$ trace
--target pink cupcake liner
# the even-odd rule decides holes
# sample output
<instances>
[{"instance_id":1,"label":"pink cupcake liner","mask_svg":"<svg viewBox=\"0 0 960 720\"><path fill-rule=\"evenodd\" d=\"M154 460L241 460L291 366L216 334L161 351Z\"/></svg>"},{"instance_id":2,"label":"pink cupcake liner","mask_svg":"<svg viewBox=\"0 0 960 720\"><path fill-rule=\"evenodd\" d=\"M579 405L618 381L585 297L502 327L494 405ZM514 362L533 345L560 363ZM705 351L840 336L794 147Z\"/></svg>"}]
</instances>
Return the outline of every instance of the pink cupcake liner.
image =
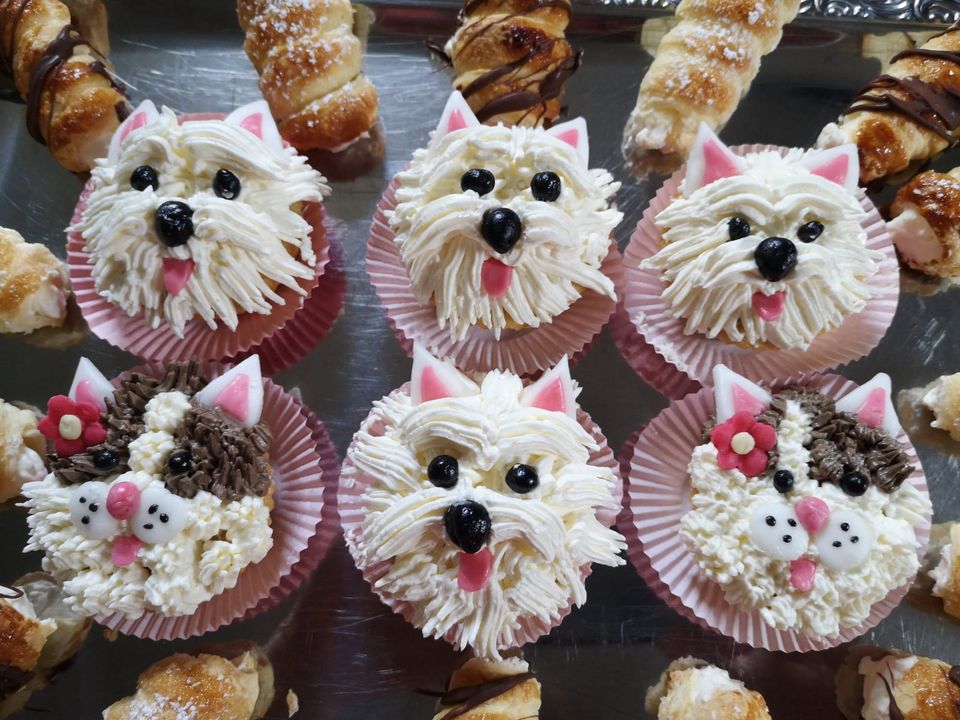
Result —
<instances>
[{"instance_id":1,"label":"pink cupcake liner","mask_svg":"<svg viewBox=\"0 0 960 720\"><path fill-rule=\"evenodd\" d=\"M448 358L461 370L486 372L494 369L509 370L520 375L532 375L551 367L565 355L576 356L597 336L616 306L616 301L588 290L572 306L549 322L537 328L503 331L500 340L496 340L492 331L477 327L471 328L464 339L454 342L447 329L440 328L433 303L421 304L414 293L385 214L396 206L395 190L398 182L394 179L384 194L375 213L367 246L366 261L367 272L385 310L392 328L407 353L411 355L413 342L419 342L435 355ZM615 242L611 242L610 250L601 267L602 272L613 280L619 296L622 284L622 274Z\"/></svg>"},{"instance_id":2,"label":"pink cupcake liner","mask_svg":"<svg viewBox=\"0 0 960 720\"><path fill-rule=\"evenodd\" d=\"M615 345L624 359L643 380L669 399L678 399L701 388L701 384L693 380L674 365L668 362L648 343L631 322L621 302L610 320L609 329Z\"/></svg>"},{"instance_id":3,"label":"pink cupcake liner","mask_svg":"<svg viewBox=\"0 0 960 720\"><path fill-rule=\"evenodd\" d=\"M211 360L239 357L268 340L293 319L316 290L329 260L330 239L323 205L319 203L305 203L302 216L313 226L311 240L316 257L315 276L296 281L304 296L287 287L277 287L277 293L285 300L283 305L275 304L271 314L243 313L235 331L219 323L216 330L210 330L202 320L195 319L186 325L183 338L178 337L165 324L154 330L146 324L142 315L129 316L97 292L83 238L76 232L67 232L67 261L73 290L82 314L93 333L113 345L146 361L172 361L196 358ZM92 181L88 181L82 192L71 221L71 226L79 222L92 188ZM182 116L180 122L224 118L222 114L200 113ZM290 338L280 338L279 358L288 363L290 355Z\"/></svg>"},{"instance_id":4,"label":"pink cupcake liner","mask_svg":"<svg viewBox=\"0 0 960 720\"><path fill-rule=\"evenodd\" d=\"M269 379L264 379L265 394L262 420L269 425L275 442L270 458L275 486L274 507L270 514L274 545L263 560L246 568L240 575L236 586L201 604L193 615L167 616L153 612L131 619L119 613L95 618L97 622L121 633L152 640L182 639L197 636L270 608L292 592L319 562L336 533L335 508L324 500L337 478L337 457L323 427L306 408ZM150 372L156 370L157 366L149 366L141 371Z\"/></svg>"},{"instance_id":5,"label":"pink cupcake liner","mask_svg":"<svg viewBox=\"0 0 960 720\"><path fill-rule=\"evenodd\" d=\"M867 234L867 246L884 254L876 274L871 281L875 293L860 313L848 315L840 326L820 335L806 351L744 348L699 334L684 335L684 320L672 317L669 305L663 298L664 285L659 270L642 268L641 263L655 254L661 247L661 236L653 220L675 197L686 172L683 168L671 176L659 190L640 220L624 252L624 308L637 330L659 355L693 380L709 384L713 367L721 362L738 373L754 380L770 382L788 375L815 373L845 364L865 356L877 346L891 324L898 305L900 276L896 253L883 220L870 200L858 189L858 198L868 217L863 226ZM744 145L732 149L739 155L773 149L786 155L787 148L763 145Z\"/></svg>"},{"instance_id":6,"label":"pink cupcake liner","mask_svg":"<svg viewBox=\"0 0 960 720\"><path fill-rule=\"evenodd\" d=\"M337 510L345 536L355 540L362 535L365 510L362 495L376 479L363 473L356 474L357 482L350 484L342 482L342 472L337 495ZM385 575L391 564L388 560L362 570L364 578L383 603L410 623L414 624L414 606L402 599L385 594L377 586L378 581ZM535 618L526 618L520 621L520 627L516 633L516 642L511 647L518 647L535 641L557 627L573 609L572 597L570 603L548 622ZM591 453L589 463L608 467L616 473L618 463L601 430L583 410L578 408L577 419L598 445L598 449ZM386 427L373 409L361 426L374 435L382 434ZM616 510L598 510L597 519L608 526L613 526L618 514ZM409 382L392 392L389 396L409 395ZM623 487L618 482L613 495L619 507L622 500ZM355 445L355 440L348 449L343 466L344 470L353 466L349 455ZM591 574L592 566L586 565L581 568L582 577L586 579ZM455 629L451 629L445 638L452 645L455 641ZM348 547L359 569L360 559L349 544ZM498 647L502 652L510 647Z\"/></svg>"},{"instance_id":7,"label":"pink cupcake liner","mask_svg":"<svg viewBox=\"0 0 960 720\"><path fill-rule=\"evenodd\" d=\"M631 439L624 451L631 456L625 475L627 509L619 524L630 544L628 554L641 576L664 601L684 616L702 626L754 647L786 652L803 652L827 649L853 640L877 625L900 603L911 585L910 580L875 604L868 618L860 626L844 629L834 638L815 638L793 631L778 630L764 623L757 612L748 612L726 601L721 586L703 576L678 531L683 516L690 508L690 484L687 467L705 424L715 411L712 388L706 388L675 402L653 419L636 440ZM839 398L857 385L837 375L822 375L801 381L830 397ZM916 471L906 480L927 494L926 480L916 452L905 433L901 431L897 439L903 445ZM931 517L914 529L920 544L918 556L922 561L929 538Z\"/></svg>"}]
</instances>

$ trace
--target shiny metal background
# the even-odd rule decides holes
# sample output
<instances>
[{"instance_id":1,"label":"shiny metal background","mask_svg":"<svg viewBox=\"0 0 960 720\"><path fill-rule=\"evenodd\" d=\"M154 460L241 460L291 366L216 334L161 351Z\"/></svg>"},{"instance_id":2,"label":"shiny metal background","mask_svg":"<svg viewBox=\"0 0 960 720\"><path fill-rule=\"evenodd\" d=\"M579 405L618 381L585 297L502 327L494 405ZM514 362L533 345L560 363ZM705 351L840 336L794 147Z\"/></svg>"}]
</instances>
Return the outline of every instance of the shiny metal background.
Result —
<instances>
[{"instance_id":1,"label":"shiny metal background","mask_svg":"<svg viewBox=\"0 0 960 720\"><path fill-rule=\"evenodd\" d=\"M444 643L427 640L380 604L364 583L340 540L302 590L268 614L198 640L160 644L122 637L111 643L96 628L73 668L29 703L38 718L93 718L112 701L133 691L137 675L151 662L177 649L242 636L266 644L277 669L279 697L270 718L287 717L282 697L290 687L299 695L301 719L432 718L433 700L416 689L440 689L460 658ZM344 314L328 337L295 367L276 378L288 388L299 387L305 400L324 420L341 454L373 401L406 380L410 365L391 333L362 267L366 235L375 205L388 180L426 139L448 95L451 76L424 48L425 38L445 39L455 24L453 3L412 5L381 5L365 64L380 93L387 148L385 163L363 178L336 183L327 210L339 223L348 272L348 298ZM644 691L672 658L686 654L700 655L728 667L766 695L777 720L837 719L831 677L843 651L789 656L742 648L690 625L661 603L628 566L596 570L588 582L589 602L549 636L525 651L544 684L543 719L560 720L641 718ZM110 5L114 62L137 100L148 96L179 111L225 111L257 97L256 76L244 55L231 1L175 0L146 3L113 1ZM822 22L789 28L783 46L767 59L752 90L724 132L726 141L808 145L880 65L864 56L857 24ZM619 150L621 131L650 58L639 43L642 9L634 7L612 14L579 7L573 37L586 51L584 67L568 84L567 100L572 114L585 114L590 125L592 164L606 166L625 182L618 201L627 216L617 235L624 243L659 181L631 178L624 172ZM23 128L23 105L0 101L0 222L64 255L64 232L82 182L62 170ZM844 371L861 382L880 369L890 373L898 390L927 383L939 374L960 370L958 295L911 281L888 336L871 356ZM573 373L585 388L579 400L605 430L614 449L667 402L642 382L618 355L606 331ZM9 338L0 338L0 397L41 404L67 387L80 354L91 357L109 377L131 366L135 360L90 336L81 346L64 352L43 351ZM960 662L960 629L903 605L865 640ZM960 519L957 447L929 432L918 442L939 520ZM0 511L0 582L38 567L39 557L21 555L26 527L21 510ZM935 6L957 12L957 2L938 0Z\"/></svg>"}]
</instances>

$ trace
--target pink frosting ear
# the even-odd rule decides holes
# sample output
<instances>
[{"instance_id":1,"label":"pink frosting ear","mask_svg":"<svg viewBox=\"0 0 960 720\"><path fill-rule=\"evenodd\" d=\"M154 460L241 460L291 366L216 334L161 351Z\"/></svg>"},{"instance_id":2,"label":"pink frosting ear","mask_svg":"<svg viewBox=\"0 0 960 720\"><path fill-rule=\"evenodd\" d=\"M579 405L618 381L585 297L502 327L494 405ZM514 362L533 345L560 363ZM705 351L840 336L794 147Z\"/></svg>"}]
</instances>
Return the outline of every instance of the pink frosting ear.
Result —
<instances>
[{"instance_id":1,"label":"pink frosting ear","mask_svg":"<svg viewBox=\"0 0 960 720\"><path fill-rule=\"evenodd\" d=\"M689 195L701 188L723 178L739 175L743 172L743 161L729 149L705 123L701 123L696 139L688 159L683 187L684 194Z\"/></svg>"},{"instance_id":2,"label":"pink frosting ear","mask_svg":"<svg viewBox=\"0 0 960 720\"><path fill-rule=\"evenodd\" d=\"M476 384L449 363L439 360L426 350L422 345L416 344L414 348L411 384L411 397L415 406L433 400L449 397L461 397L476 394L479 390Z\"/></svg>"},{"instance_id":3,"label":"pink frosting ear","mask_svg":"<svg viewBox=\"0 0 960 720\"><path fill-rule=\"evenodd\" d=\"M99 407L101 411L106 411L106 400L113 396L114 388L112 384L96 367L89 359L81 357L68 395L73 401L92 404Z\"/></svg>"},{"instance_id":4,"label":"pink frosting ear","mask_svg":"<svg viewBox=\"0 0 960 720\"><path fill-rule=\"evenodd\" d=\"M284 149L284 144L276 124L270 112L269 106L265 100L260 100L248 104L236 109L225 118L224 122L247 130L263 141L267 145L276 149Z\"/></svg>"},{"instance_id":5,"label":"pink frosting ear","mask_svg":"<svg viewBox=\"0 0 960 720\"><path fill-rule=\"evenodd\" d=\"M450 95L442 114L433 139L438 140L450 133L463 129L477 127L481 124L460 92L455 91Z\"/></svg>"},{"instance_id":6,"label":"pink frosting ear","mask_svg":"<svg viewBox=\"0 0 960 720\"><path fill-rule=\"evenodd\" d=\"M753 415L758 415L768 408L772 399L770 394L760 386L734 372L722 364L714 367L713 374L717 422L721 424L739 412L747 412Z\"/></svg>"},{"instance_id":7,"label":"pink frosting ear","mask_svg":"<svg viewBox=\"0 0 960 720\"><path fill-rule=\"evenodd\" d=\"M856 415L862 424L875 428L881 428L894 437L900 433L901 427L891 400L892 386L890 377L884 373L880 373L868 382L836 401L836 410L843 412L848 412Z\"/></svg>"},{"instance_id":8,"label":"pink frosting ear","mask_svg":"<svg viewBox=\"0 0 960 720\"><path fill-rule=\"evenodd\" d=\"M153 102L145 99L118 128L112 137L108 152L108 157L111 162L117 162L119 155L119 149L124 140L134 131L150 124L158 118L159 114L157 109Z\"/></svg>"},{"instance_id":9,"label":"pink frosting ear","mask_svg":"<svg viewBox=\"0 0 960 720\"><path fill-rule=\"evenodd\" d=\"M584 165L588 165L589 161L589 143L587 131L587 125L585 119L581 117L567 122L556 125L546 131L548 135L562 141L576 149Z\"/></svg>"},{"instance_id":10,"label":"pink frosting ear","mask_svg":"<svg viewBox=\"0 0 960 720\"><path fill-rule=\"evenodd\" d=\"M576 418L576 391L570 374L568 358L564 356L554 368L544 373L542 377L524 389L520 399L521 405L539 408L549 411L563 413L572 418Z\"/></svg>"},{"instance_id":11,"label":"pink frosting ear","mask_svg":"<svg viewBox=\"0 0 960 720\"><path fill-rule=\"evenodd\" d=\"M258 423L262 414L264 393L259 355L253 355L211 382L195 396L196 401L203 407L222 409L224 413L232 417L247 427L252 427Z\"/></svg>"},{"instance_id":12,"label":"pink frosting ear","mask_svg":"<svg viewBox=\"0 0 960 720\"><path fill-rule=\"evenodd\" d=\"M859 160L856 144L847 144L826 150L809 153L801 160L801 164L813 174L824 178L841 186L849 192L854 193L857 187L859 176Z\"/></svg>"}]
</instances>

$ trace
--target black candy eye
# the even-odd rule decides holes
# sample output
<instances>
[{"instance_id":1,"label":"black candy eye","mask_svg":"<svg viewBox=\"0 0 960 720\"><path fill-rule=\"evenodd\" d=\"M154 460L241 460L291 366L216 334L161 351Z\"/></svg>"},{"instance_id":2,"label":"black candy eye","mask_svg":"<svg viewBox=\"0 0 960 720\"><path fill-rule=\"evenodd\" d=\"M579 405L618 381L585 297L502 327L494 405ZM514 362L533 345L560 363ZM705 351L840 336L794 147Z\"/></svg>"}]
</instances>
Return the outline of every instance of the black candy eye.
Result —
<instances>
[{"instance_id":1,"label":"black candy eye","mask_svg":"<svg viewBox=\"0 0 960 720\"><path fill-rule=\"evenodd\" d=\"M464 191L473 191L482 196L492 191L495 186L495 179L493 174L489 171L485 169L472 169L464 173L461 179L461 189Z\"/></svg>"},{"instance_id":2,"label":"black candy eye","mask_svg":"<svg viewBox=\"0 0 960 720\"><path fill-rule=\"evenodd\" d=\"M777 470L773 478L773 483L776 490L781 493L788 493L793 487L795 479L793 473L788 470Z\"/></svg>"},{"instance_id":3,"label":"black candy eye","mask_svg":"<svg viewBox=\"0 0 960 720\"><path fill-rule=\"evenodd\" d=\"M732 217L728 222L728 230L730 241L741 239L747 237L751 234L751 230L749 222L741 216Z\"/></svg>"},{"instance_id":4,"label":"black candy eye","mask_svg":"<svg viewBox=\"0 0 960 720\"><path fill-rule=\"evenodd\" d=\"M181 473L190 471L191 461L191 456L189 451L180 451L171 455L168 459L167 465L169 470L174 473Z\"/></svg>"},{"instance_id":5,"label":"black candy eye","mask_svg":"<svg viewBox=\"0 0 960 720\"><path fill-rule=\"evenodd\" d=\"M241 184L239 178L227 169L220 169L215 176L213 183L213 188L216 195L223 199L232 200L236 199L241 190Z\"/></svg>"},{"instance_id":6,"label":"black candy eye","mask_svg":"<svg viewBox=\"0 0 960 720\"><path fill-rule=\"evenodd\" d=\"M560 178L555 172L547 171L535 174L531 181L530 188L535 199L539 201L550 202L556 201L560 196L562 188L562 183Z\"/></svg>"},{"instance_id":7,"label":"black candy eye","mask_svg":"<svg viewBox=\"0 0 960 720\"><path fill-rule=\"evenodd\" d=\"M132 173L130 179L130 184L136 191L143 191L150 187L156 190L159 185L158 175L155 169L147 164L136 168Z\"/></svg>"},{"instance_id":8,"label":"black candy eye","mask_svg":"<svg viewBox=\"0 0 960 720\"><path fill-rule=\"evenodd\" d=\"M117 466L119 462L119 457L115 451L108 449L102 449L95 452L92 459L95 467L102 470L108 470Z\"/></svg>"},{"instance_id":9,"label":"black candy eye","mask_svg":"<svg viewBox=\"0 0 960 720\"><path fill-rule=\"evenodd\" d=\"M848 472L840 479L840 488L847 494L853 496L860 496L864 494L868 488L869 482L867 478L862 474L858 472Z\"/></svg>"},{"instance_id":10,"label":"black candy eye","mask_svg":"<svg viewBox=\"0 0 960 720\"><path fill-rule=\"evenodd\" d=\"M440 488L448 489L453 487L457 484L459 475L459 465L457 459L448 455L438 455L429 463L427 471L428 478L433 485Z\"/></svg>"},{"instance_id":11,"label":"black candy eye","mask_svg":"<svg viewBox=\"0 0 960 720\"><path fill-rule=\"evenodd\" d=\"M824 232L824 225L817 221L810 221L799 228L797 232L797 236L802 242L809 243L813 242Z\"/></svg>"},{"instance_id":12,"label":"black candy eye","mask_svg":"<svg viewBox=\"0 0 960 720\"><path fill-rule=\"evenodd\" d=\"M506 475L506 483L512 491L522 494L528 493L537 488L539 484L539 480L537 471L529 465L523 464L516 464L510 468Z\"/></svg>"}]
</instances>

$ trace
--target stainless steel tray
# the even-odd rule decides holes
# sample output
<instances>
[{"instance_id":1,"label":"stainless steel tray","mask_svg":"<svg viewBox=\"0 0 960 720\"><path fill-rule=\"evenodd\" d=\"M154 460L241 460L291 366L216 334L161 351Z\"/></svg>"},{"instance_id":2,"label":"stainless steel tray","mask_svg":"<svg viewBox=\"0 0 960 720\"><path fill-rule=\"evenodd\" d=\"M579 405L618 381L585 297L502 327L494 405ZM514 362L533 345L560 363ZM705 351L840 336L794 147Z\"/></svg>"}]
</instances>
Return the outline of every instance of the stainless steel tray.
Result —
<instances>
[{"instance_id":1,"label":"stainless steel tray","mask_svg":"<svg viewBox=\"0 0 960 720\"><path fill-rule=\"evenodd\" d=\"M223 638L245 637L266 644L276 665L280 697L291 687L299 695L302 719L432 718L433 700L416 689L440 689L459 658L445 643L427 640L376 601L339 541L304 589L272 612L202 639L179 643L155 643L122 637L111 643L96 629L73 669L29 702L41 718L95 717L115 699L132 691L138 674L151 662L178 649ZM449 93L450 74L428 55L423 40L445 38L455 24L454 4L410 4L382 4L365 63L379 90L387 145L386 162L359 180L336 183L327 210L340 222L348 272L348 297L345 312L329 336L298 365L277 379L288 388L299 387L306 401L325 422L341 454L372 402L406 380L410 364L392 335L362 267L365 240L373 210L388 180L424 141ZM544 718L551 720L641 718L643 692L672 657L692 653L721 663L766 694L777 719L837 718L831 678L843 651L787 656L744 648L692 626L661 603L629 567L596 570L588 582L589 602L526 654L544 682ZM256 77L243 52L231 1L174 0L149 3L110 1L114 62L137 98L149 96L180 111L224 111L257 97ZM728 141L808 145L880 65L862 54L863 36L850 24L821 21L789 28L784 45L766 60L758 80L723 134ZM624 174L619 149L621 131L650 58L639 44L642 2L614 9L579 6L575 36L586 52L583 68L568 84L567 102L573 114L585 114L590 124L592 164L608 167L625 182L618 199L627 216L617 235L624 242L659 182L654 178L635 180ZM23 105L0 101L0 222L63 253L64 232L82 183L61 169L23 129ZM859 381L882 369L892 374L896 389L922 385L941 373L960 370L960 322L956 291L937 294L914 283L903 295L896 321L879 349L844 372ZM605 332L574 374L585 387L580 401L606 432L614 449L667 403L623 362ZM40 403L66 388L80 355L90 356L109 374L128 368L135 360L92 337L66 353L46 351L0 337L0 397ZM960 662L960 629L904 605L864 639ZM939 520L960 519L959 446L919 444ZM20 554L26 531L21 510L0 512L0 581L36 568L40 558ZM957 2L903 2L872 6L914 8L930 19L931 7L957 13ZM866 3L816 1L819 9L859 7ZM270 717L287 717L281 698Z\"/></svg>"}]
</instances>

